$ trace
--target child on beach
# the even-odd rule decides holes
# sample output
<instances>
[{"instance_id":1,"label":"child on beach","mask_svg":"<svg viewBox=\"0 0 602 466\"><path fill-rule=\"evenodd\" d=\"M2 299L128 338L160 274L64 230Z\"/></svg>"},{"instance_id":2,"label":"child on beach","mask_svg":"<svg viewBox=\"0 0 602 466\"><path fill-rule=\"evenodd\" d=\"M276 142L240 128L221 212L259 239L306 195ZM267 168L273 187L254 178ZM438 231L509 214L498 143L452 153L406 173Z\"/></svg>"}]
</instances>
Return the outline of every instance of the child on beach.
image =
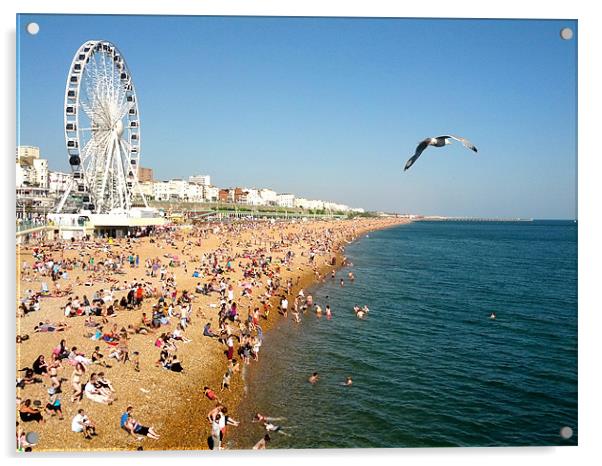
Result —
<instances>
[{"instance_id":1,"label":"child on beach","mask_svg":"<svg viewBox=\"0 0 602 466\"><path fill-rule=\"evenodd\" d=\"M140 372L140 360L139 353L138 351L134 351L132 354L132 358L131 361L136 372Z\"/></svg>"},{"instance_id":2,"label":"child on beach","mask_svg":"<svg viewBox=\"0 0 602 466\"><path fill-rule=\"evenodd\" d=\"M61 393L60 387L55 387L51 386L48 390L49 397L49 401L46 406L46 410L47 414L53 416L57 414L59 415L59 421L64 419L61 406L60 395L60 391Z\"/></svg>"}]
</instances>

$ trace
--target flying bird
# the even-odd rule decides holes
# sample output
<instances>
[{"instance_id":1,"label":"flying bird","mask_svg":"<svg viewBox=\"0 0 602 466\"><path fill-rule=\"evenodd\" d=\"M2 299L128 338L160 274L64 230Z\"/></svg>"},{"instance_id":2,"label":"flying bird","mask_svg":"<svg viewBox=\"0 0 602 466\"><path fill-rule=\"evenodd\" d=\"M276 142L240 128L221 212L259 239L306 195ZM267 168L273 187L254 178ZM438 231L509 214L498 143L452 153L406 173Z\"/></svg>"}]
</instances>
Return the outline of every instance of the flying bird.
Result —
<instances>
[{"instance_id":1,"label":"flying bird","mask_svg":"<svg viewBox=\"0 0 602 466\"><path fill-rule=\"evenodd\" d=\"M442 136L427 138L420 142L416 148L414 155L408 160L405 166L404 171L408 170L416 161L428 146L442 147L451 143L450 139L456 140L460 142L467 148L477 153L477 149L471 142L464 138L458 137L451 135Z\"/></svg>"}]
</instances>

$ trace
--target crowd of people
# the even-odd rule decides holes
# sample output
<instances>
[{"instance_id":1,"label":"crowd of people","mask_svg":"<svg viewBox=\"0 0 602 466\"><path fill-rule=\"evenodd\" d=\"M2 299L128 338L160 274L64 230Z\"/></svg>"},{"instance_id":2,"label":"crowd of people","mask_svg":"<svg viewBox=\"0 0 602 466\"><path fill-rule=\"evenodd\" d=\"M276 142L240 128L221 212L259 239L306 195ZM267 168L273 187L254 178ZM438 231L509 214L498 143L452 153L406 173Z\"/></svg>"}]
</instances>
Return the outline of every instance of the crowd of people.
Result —
<instances>
[{"instance_id":1,"label":"crowd of people","mask_svg":"<svg viewBox=\"0 0 602 466\"><path fill-rule=\"evenodd\" d=\"M112 426L90 420L86 406L121 404L120 388L136 375L158 370L173 373L173 377L185 377L195 356L182 348L200 339L211 341L209 347L223 353L224 370L219 393L228 392L235 384L241 384L241 369L259 359L266 324L275 319L272 308L284 319L291 313L294 322L301 323L303 315L310 311L331 320L333 314L328 304L324 310L301 287L302 276L309 270L315 280L326 281L325 265L333 271L346 243L357 235L356 225L314 227L302 224L254 222L245 221L226 224L207 224L185 228L173 226L155 232L146 238L96 238L35 244L21 250L20 277L23 291L17 311L20 322L17 344L33 345L38 354L32 361L19 361L17 384L18 415L21 424L59 422L68 414L72 420L72 431L93 442ZM218 449L224 448L227 427L240 425L229 414L219 395L207 385L201 392L210 408L207 418L208 447ZM119 423L125 437L157 440L161 438L154 427L145 427L132 416L133 407L128 405ZM27 393L42 384L48 397L45 407ZM131 375L116 385L107 377L120 367ZM49 342L56 332L56 342L44 348L35 341L39 333ZM71 382L66 405L62 404L63 382ZM268 432L258 441L257 448L265 448L270 439ZM153 355L154 365L141 363L149 353ZM55 312L44 312L46 306L60 309Z\"/></svg>"}]
</instances>

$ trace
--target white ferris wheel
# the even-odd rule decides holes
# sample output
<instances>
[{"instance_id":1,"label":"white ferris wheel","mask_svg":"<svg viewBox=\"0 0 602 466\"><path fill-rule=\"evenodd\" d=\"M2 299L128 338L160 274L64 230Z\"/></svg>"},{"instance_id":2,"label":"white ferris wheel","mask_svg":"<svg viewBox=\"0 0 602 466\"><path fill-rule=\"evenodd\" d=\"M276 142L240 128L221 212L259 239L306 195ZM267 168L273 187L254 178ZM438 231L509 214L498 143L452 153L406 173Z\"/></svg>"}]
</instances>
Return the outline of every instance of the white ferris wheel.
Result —
<instances>
[{"instance_id":1,"label":"white ferris wheel","mask_svg":"<svg viewBox=\"0 0 602 466\"><path fill-rule=\"evenodd\" d=\"M57 206L56 213L63 211L68 197L75 198L79 208L94 213L108 213L112 211L126 211L132 208L134 196L138 195L145 207L149 207L138 183L138 171L140 155L140 121L137 98L131 75L123 56L113 43L103 40L90 40L81 45L73 58L67 79L64 101L64 126L66 146L72 173L71 183Z\"/></svg>"}]
</instances>

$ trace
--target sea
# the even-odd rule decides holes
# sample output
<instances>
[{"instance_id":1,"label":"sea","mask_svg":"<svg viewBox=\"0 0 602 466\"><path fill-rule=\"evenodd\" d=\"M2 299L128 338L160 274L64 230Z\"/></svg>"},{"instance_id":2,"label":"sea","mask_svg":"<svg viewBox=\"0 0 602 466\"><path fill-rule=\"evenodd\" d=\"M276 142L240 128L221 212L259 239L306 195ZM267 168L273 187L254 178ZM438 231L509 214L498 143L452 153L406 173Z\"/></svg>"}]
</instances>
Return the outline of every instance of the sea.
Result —
<instances>
[{"instance_id":1,"label":"sea","mask_svg":"<svg viewBox=\"0 0 602 466\"><path fill-rule=\"evenodd\" d=\"M323 308L329 303L333 314L330 320L307 311L300 324L285 319L266 335L258 360L244 369L245 396L238 413L246 427L232 433L232 448L249 448L265 434L261 426L250 422L255 411L279 419L272 422L282 429L271 434L270 448L365 448L577 445L578 439L577 409L577 224L573 221L538 220L515 222L420 221L370 233L347 245L344 254L353 265L337 270L336 277L307 290ZM356 318L354 305L369 307L366 320ZM306 381L311 373L318 372L319 381L314 386ZM343 385L347 377L352 377L352 386ZM347 277L350 271L356 276L353 282Z\"/></svg>"}]
</instances>

